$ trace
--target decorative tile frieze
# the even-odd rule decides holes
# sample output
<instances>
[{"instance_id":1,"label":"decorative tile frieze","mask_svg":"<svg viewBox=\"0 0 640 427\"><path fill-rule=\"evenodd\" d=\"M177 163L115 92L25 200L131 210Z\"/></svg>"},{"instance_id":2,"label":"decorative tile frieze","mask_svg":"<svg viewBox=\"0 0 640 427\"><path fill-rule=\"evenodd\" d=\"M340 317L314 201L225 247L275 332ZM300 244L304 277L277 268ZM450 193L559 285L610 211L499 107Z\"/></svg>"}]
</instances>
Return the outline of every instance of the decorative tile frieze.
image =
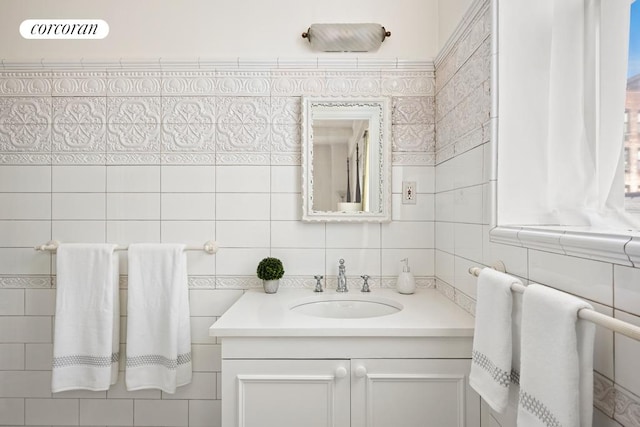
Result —
<instances>
[{"instance_id":1,"label":"decorative tile frieze","mask_svg":"<svg viewBox=\"0 0 640 427\"><path fill-rule=\"evenodd\" d=\"M253 72L245 71L221 71L216 73L216 84L215 93L218 95L230 96L228 95L239 96L269 96L271 91L270 73L267 71L257 71Z\"/></svg>"},{"instance_id":2,"label":"decorative tile frieze","mask_svg":"<svg viewBox=\"0 0 640 427\"><path fill-rule=\"evenodd\" d=\"M162 152L182 152L186 151L215 152L215 125L208 123L162 123Z\"/></svg>"},{"instance_id":3,"label":"decorative tile frieze","mask_svg":"<svg viewBox=\"0 0 640 427\"><path fill-rule=\"evenodd\" d=\"M270 125L263 123L218 123L216 126L216 152L270 152Z\"/></svg>"},{"instance_id":4,"label":"decorative tile frieze","mask_svg":"<svg viewBox=\"0 0 640 427\"><path fill-rule=\"evenodd\" d=\"M341 72L336 72L330 71L326 73L326 92L328 96L379 96L381 93L381 87L380 72L361 72L357 73Z\"/></svg>"},{"instance_id":5,"label":"decorative tile frieze","mask_svg":"<svg viewBox=\"0 0 640 427\"><path fill-rule=\"evenodd\" d=\"M626 427L640 427L640 397L636 396L632 393L624 389L616 384L615 389L615 402L614 419L622 424Z\"/></svg>"},{"instance_id":6,"label":"decorative tile frieze","mask_svg":"<svg viewBox=\"0 0 640 427\"><path fill-rule=\"evenodd\" d=\"M55 123L78 124L101 124L106 123L106 97L52 97L53 114L52 121Z\"/></svg>"},{"instance_id":7,"label":"decorative tile frieze","mask_svg":"<svg viewBox=\"0 0 640 427\"><path fill-rule=\"evenodd\" d=\"M71 72L69 73L54 73L52 76L52 86L51 91L53 96L105 96L107 92L107 82L106 73L86 72Z\"/></svg>"},{"instance_id":8,"label":"decorative tile frieze","mask_svg":"<svg viewBox=\"0 0 640 427\"><path fill-rule=\"evenodd\" d=\"M217 289L246 289L262 287L262 281L255 276L216 276L215 282Z\"/></svg>"},{"instance_id":9,"label":"decorative tile frieze","mask_svg":"<svg viewBox=\"0 0 640 427\"><path fill-rule=\"evenodd\" d=\"M434 72L430 71L420 72L391 72L383 71L381 74L381 95L388 96L435 96L435 83Z\"/></svg>"},{"instance_id":10,"label":"decorative tile frieze","mask_svg":"<svg viewBox=\"0 0 640 427\"><path fill-rule=\"evenodd\" d=\"M211 96L190 97L180 96L166 96L162 98L162 123L184 123L211 124L216 123L215 116L215 97Z\"/></svg>"},{"instance_id":11,"label":"decorative tile frieze","mask_svg":"<svg viewBox=\"0 0 640 427\"><path fill-rule=\"evenodd\" d=\"M267 152L245 152L247 153L238 152L234 153L230 152L216 152L216 165L270 165L270 154Z\"/></svg>"},{"instance_id":12,"label":"decorative tile frieze","mask_svg":"<svg viewBox=\"0 0 640 427\"><path fill-rule=\"evenodd\" d=\"M216 281L215 276L189 276L188 280L188 284L189 288L196 289L212 289L216 287Z\"/></svg>"},{"instance_id":13,"label":"decorative tile frieze","mask_svg":"<svg viewBox=\"0 0 640 427\"><path fill-rule=\"evenodd\" d=\"M106 148L106 125L103 123L97 123L93 124L87 123L54 123L52 127L52 150L55 152L66 152L70 151L77 152L105 152Z\"/></svg>"},{"instance_id":14,"label":"decorative tile frieze","mask_svg":"<svg viewBox=\"0 0 640 427\"><path fill-rule=\"evenodd\" d=\"M107 151L110 152L160 152L160 125L157 123L129 123L115 124L109 123L107 131Z\"/></svg>"},{"instance_id":15,"label":"decorative tile frieze","mask_svg":"<svg viewBox=\"0 0 640 427\"><path fill-rule=\"evenodd\" d=\"M51 164L51 153L39 153L17 152L0 152L0 164L7 165L44 165ZM1 141L0 144L1 147Z\"/></svg>"},{"instance_id":16,"label":"decorative tile frieze","mask_svg":"<svg viewBox=\"0 0 640 427\"><path fill-rule=\"evenodd\" d=\"M271 76L271 96L318 96L326 92L325 89L326 87L325 72L321 71L272 71Z\"/></svg>"},{"instance_id":17,"label":"decorative tile frieze","mask_svg":"<svg viewBox=\"0 0 640 427\"><path fill-rule=\"evenodd\" d=\"M161 97L111 97L107 99L107 123L112 124L129 124L133 123L140 124L157 124L161 122Z\"/></svg>"},{"instance_id":18,"label":"decorative tile frieze","mask_svg":"<svg viewBox=\"0 0 640 427\"><path fill-rule=\"evenodd\" d=\"M432 95L427 97L394 97L392 100L392 124L434 124L435 99Z\"/></svg>"},{"instance_id":19,"label":"decorative tile frieze","mask_svg":"<svg viewBox=\"0 0 640 427\"><path fill-rule=\"evenodd\" d=\"M109 71L107 74L107 96L159 96L161 93L161 74L153 72L123 71Z\"/></svg>"},{"instance_id":20,"label":"decorative tile frieze","mask_svg":"<svg viewBox=\"0 0 640 427\"><path fill-rule=\"evenodd\" d=\"M434 153L430 152L392 152L392 165L397 166L403 165L408 166L433 166L435 163L435 158Z\"/></svg>"},{"instance_id":21,"label":"decorative tile frieze","mask_svg":"<svg viewBox=\"0 0 640 427\"><path fill-rule=\"evenodd\" d=\"M216 101L217 109L217 123L226 124L232 123L237 124L266 124L270 122L270 97L218 97Z\"/></svg>"},{"instance_id":22,"label":"decorative tile frieze","mask_svg":"<svg viewBox=\"0 0 640 427\"><path fill-rule=\"evenodd\" d=\"M292 152L301 151L301 128L299 124L271 124L271 152Z\"/></svg>"},{"instance_id":23,"label":"decorative tile frieze","mask_svg":"<svg viewBox=\"0 0 640 427\"><path fill-rule=\"evenodd\" d=\"M13 97L18 96L24 97L27 96L47 96L51 95L51 77L49 73L36 72L32 73L26 72L18 73L0 73L0 97L7 96Z\"/></svg>"},{"instance_id":24,"label":"decorative tile frieze","mask_svg":"<svg viewBox=\"0 0 640 427\"><path fill-rule=\"evenodd\" d=\"M285 124L297 124L301 123L301 97L271 97L271 111L270 122L274 124L284 125Z\"/></svg>"},{"instance_id":25,"label":"decorative tile frieze","mask_svg":"<svg viewBox=\"0 0 640 427\"><path fill-rule=\"evenodd\" d=\"M436 279L436 289L446 297L453 301L455 297L455 288L447 283L437 278Z\"/></svg>"},{"instance_id":26,"label":"decorative tile frieze","mask_svg":"<svg viewBox=\"0 0 640 427\"><path fill-rule=\"evenodd\" d=\"M402 124L392 125L392 148L394 152L429 152L434 150L435 142L435 129L434 125L424 124L412 124L410 125Z\"/></svg>"},{"instance_id":27,"label":"decorative tile frieze","mask_svg":"<svg viewBox=\"0 0 640 427\"><path fill-rule=\"evenodd\" d=\"M106 153L106 163L110 165L155 165L160 164L160 153L147 153L125 152L120 153Z\"/></svg>"},{"instance_id":28,"label":"decorative tile frieze","mask_svg":"<svg viewBox=\"0 0 640 427\"><path fill-rule=\"evenodd\" d=\"M48 275L44 276L0 276L0 288L52 288L52 277Z\"/></svg>"},{"instance_id":29,"label":"decorative tile frieze","mask_svg":"<svg viewBox=\"0 0 640 427\"><path fill-rule=\"evenodd\" d=\"M56 152L51 154L51 158L50 162L55 165L103 165L107 163L106 157L107 157L106 153L95 152L91 153L87 152L86 153L80 152L68 152L60 153Z\"/></svg>"},{"instance_id":30,"label":"decorative tile frieze","mask_svg":"<svg viewBox=\"0 0 640 427\"><path fill-rule=\"evenodd\" d=\"M4 123L0 122L0 152L49 152L51 149L51 124L38 124Z\"/></svg>"},{"instance_id":31,"label":"decorative tile frieze","mask_svg":"<svg viewBox=\"0 0 640 427\"><path fill-rule=\"evenodd\" d=\"M301 152L272 152L270 156L270 165L291 166L300 166L302 163L302 157Z\"/></svg>"},{"instance_id":32,"label":"decorative tile frieze","mask_svg":"<svg viewBox=\"0 0 640 427\"><path fill-rule=\"evenodd\" d=\"M196 71L192 72L170 72L162 73L162 96L211 96L215 94L216 84L216 73L213 71Z\"/></svg>"},{"instance_id":33,"label":"decorative tile frieze","mask_svg":"<svg viewBox=\"0 0 640 427\"><path fill-rule=\"evenodd\" d=\"M46 124L51 123L51 114L52 110L50 97L8 97L4 98L0 98L0 125L11 124L18 124L22 125L29 124Z\"/></svg>"},{"instance_id":34,"label":"decorative tile frieze","mask_svg":"<svg viewBox=\"0 0 640 427\"><path fill-rule=\"evenodd\" d=\"M615 407L615 390L613 382L604 376L594 372L594 388L593 390L594 406L599 409L609 417L613 419Z\"/></svg>"},{"instance_id":35,"label":"decorative tile frieze","mask_svg":"<svg viewBox=\"0 0 640 427\"><path fill-rule=\"evenodd\" d=\"M454 302L460 307L475 317L476 302L475 300L462 292L456 289L454 297Z\"/></svg>"},{"instance_id":36,"label":"decorative tile frieze","mask_svg":"<svg viewBox=\"0 0 640 427\"><path fill-rule=\"evenodd\" d=\"M172 153L161 153L161 164L182 165L214 165L216 162L216 157L213 152L209 153L189 152L184 153L178 152Z\"/></svg>"}]
</instances>

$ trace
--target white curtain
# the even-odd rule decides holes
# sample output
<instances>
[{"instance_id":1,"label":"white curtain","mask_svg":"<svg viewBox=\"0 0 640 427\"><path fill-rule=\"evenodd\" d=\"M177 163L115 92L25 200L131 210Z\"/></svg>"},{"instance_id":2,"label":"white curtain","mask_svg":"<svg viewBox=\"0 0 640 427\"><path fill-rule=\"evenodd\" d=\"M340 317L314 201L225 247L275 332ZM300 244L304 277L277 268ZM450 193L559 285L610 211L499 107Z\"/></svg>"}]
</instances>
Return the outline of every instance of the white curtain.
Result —
<instances>
[{"instance_id":1,"label":"white curtain","mask_svg":"<svg viewBox=\"0 0 640 427\"><path fill-rule=\"evenodd\" d=\"M624 228L637 227L632 218L624 213L624 191L622 161L623 119L626 84L630 0L503 0L499 2L498 48L499 76L497 217L498 225L567 225Z\"/></svg>"}]
</instances>

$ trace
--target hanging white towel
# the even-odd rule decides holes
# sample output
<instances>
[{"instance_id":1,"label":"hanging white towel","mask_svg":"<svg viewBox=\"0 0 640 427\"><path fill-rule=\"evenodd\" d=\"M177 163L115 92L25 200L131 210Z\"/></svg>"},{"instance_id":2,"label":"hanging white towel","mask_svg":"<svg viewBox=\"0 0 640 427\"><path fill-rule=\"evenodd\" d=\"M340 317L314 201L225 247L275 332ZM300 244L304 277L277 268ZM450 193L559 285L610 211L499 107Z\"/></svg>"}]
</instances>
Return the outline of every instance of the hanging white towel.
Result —
<instances>
[{"instance_id":1,"label":"hanging white towel","mask_svg":"<svg viewBox=\"0 0 640 427\"><path fill-rule=\"evenodd\" d=\"M177 387L190 383L192 378L191 355L190 322L187 275L187 263L183 245L173 244L130 244L128 254L128 306L126 384L128 390L137 390L153 388L162 390L168 393L174 393Z\"/></svg>"},{"instance_id":2,"label":"hanging white towel","mask_svg":"<svg viewBox=\"0 0 640 427\"><path fill-rule=\"evenodd\" d=\"M528 286L523 298L520 392L518 410L518 427L546 426L579 427L592 427L593 370L593 352L595 324L577 318L578 311L583 308L591 308L590 304L580 299L548 287L536 284Z\"/></svg>"},{"instance_id":3,"label":"hanging white towel","mask_svg":"<svg viewBox=\"0 0 640 427\"><path fill-rule=\"evenodd\" d=\"M57 280L52 379L52 392L58 392L79 389L98 391L106 390L117 381L119 352L119 319L118 258L113 252L116 245L106 244L60 244L57 250Z\"/></svg>"},{"instance_id":4,"label":"hanging white towel","mask_svg":"<svg viewBox=\"0 0 640 427\"><path fill-rule=\"evenodd\" d=\"M491 407L495 412L504 413L509 400L509 389L512 378L512 310L513 298L511 287L513 283L522 284L519 280L511 276L489 268L484 268L479 275L477 283L477 295L475 325L471 367L469 379L470 384Z\"/></svg>"}]
</instances>

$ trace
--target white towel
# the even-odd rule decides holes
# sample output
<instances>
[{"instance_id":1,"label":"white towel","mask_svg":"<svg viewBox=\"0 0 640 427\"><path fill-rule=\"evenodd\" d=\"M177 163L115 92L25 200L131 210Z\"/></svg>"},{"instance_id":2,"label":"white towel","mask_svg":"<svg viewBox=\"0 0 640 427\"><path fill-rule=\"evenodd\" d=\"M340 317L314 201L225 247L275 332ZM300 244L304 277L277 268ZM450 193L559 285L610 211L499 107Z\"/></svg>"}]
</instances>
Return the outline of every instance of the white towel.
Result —
<instances>
[{"instance_id":1,"label":"white towel","mask_svg":"<svg viewBox=\"0 0 640 427\"><path fill-rule=\"evenodd\" d=\"M479 275L477 283L477 297L471 371L470 369L469 383L489 405L494 410L500 413L504 413L509 401L509 389L512 378L512 315L513 295L511 289L513 283L522 284L519 280L509 275L485 267Z\"/></svg>"},{"instance_id":2,"label":"white towel","mask_svg":"<svg viewBox=\"0 0 640 427\"><path fill-rule=\"evenodd\" d=\"M592 308L587 302L560 291L540 285L529 285L523 299L520 392L518 411L518 427L540 426L591 427L592 423L593 370L593 352L595 325L591 322L576 318L578 311L583 308Z\"/></svg>"},{"instance_id":3,"label":"white towel","mask_svg":"<svg viewBox=\"0 0 640 427\"><path fill-rule=\"evenodd\" d=\"M119 351L119 319L118 258L113 252L116 245L104 244L61 244L57 250L57 281L52 380L52 392L80 389L99 391L108 390L110 385L117 382Z\"/></svg>"},{"instance_id":4,"label":"white towel","mask_svg":"<svg viewBox=\"0 0 640 427\"><path fill-rule=\"evenodd\" d=\"M131 244L128 253L128 305L126 383L127 390L137 390L153 388L162 390L168 393L174 393L177 387L190 383L192 376L189 302L188 297L187 264L184 245L172 244Z\"/></svg>"}]
</instances>

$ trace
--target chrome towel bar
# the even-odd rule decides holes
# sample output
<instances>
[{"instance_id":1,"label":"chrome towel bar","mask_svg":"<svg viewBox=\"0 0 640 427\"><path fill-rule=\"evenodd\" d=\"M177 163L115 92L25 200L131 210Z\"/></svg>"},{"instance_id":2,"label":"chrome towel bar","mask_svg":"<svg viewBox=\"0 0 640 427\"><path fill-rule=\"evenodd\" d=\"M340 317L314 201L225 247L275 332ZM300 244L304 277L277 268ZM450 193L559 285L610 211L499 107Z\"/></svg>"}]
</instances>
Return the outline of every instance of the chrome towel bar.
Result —
<instances>
[{"instance_id":1,"label":"chrome towel bar","mask_svg":"<svg viewBox=\"0 0 640 427\"><path fill-rule=\"evenodd\" d=\"M218 250L218 244L214 241L210 240L199 246L189 245L185 247L185 251L203 251L209 254L215 254ZM56 252L60 242L53 240L43 244L35 247L34 249L37 251L43 251ZM121 251L128 250L128 245L119 245L115 247L115 251Z\"/></svg>"}]
</instances>

